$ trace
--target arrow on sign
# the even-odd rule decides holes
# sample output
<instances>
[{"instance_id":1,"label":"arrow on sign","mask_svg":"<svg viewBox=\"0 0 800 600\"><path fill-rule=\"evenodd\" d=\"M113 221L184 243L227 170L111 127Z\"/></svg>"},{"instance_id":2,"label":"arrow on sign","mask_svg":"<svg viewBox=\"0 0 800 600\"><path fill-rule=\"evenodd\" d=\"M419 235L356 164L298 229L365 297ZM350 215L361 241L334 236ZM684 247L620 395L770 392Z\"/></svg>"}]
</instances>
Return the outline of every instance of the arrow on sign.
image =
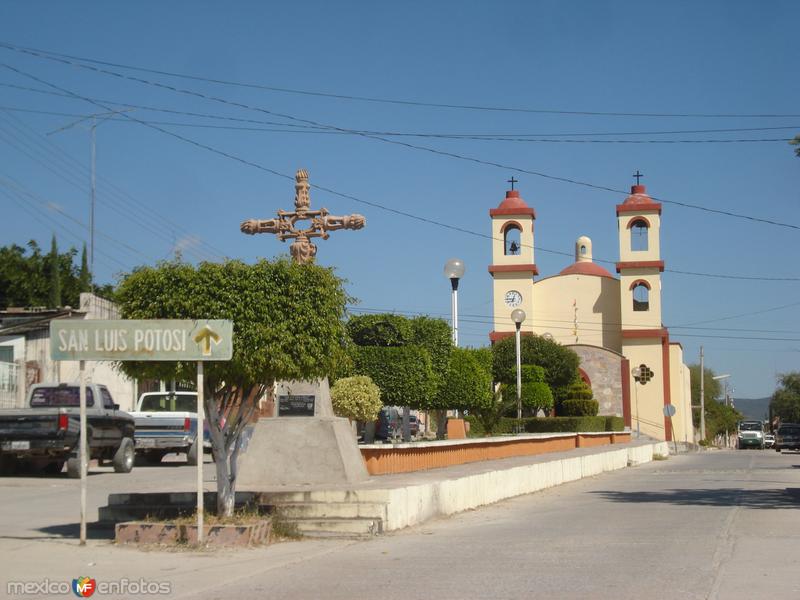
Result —
<instances>
[{"instance_id":1,"label":"arrow on sign","mask_svg":"<svg viewBox=\"0 0 800 600\"><path fill-rule=\"evenodd\" d=\"M202 346L202 351L204 356L211 356L211 341L215 344L219 344L222 338L208 325L204 325L204 326L193 339L197 343Z\"/></svg>"}]
</instances>

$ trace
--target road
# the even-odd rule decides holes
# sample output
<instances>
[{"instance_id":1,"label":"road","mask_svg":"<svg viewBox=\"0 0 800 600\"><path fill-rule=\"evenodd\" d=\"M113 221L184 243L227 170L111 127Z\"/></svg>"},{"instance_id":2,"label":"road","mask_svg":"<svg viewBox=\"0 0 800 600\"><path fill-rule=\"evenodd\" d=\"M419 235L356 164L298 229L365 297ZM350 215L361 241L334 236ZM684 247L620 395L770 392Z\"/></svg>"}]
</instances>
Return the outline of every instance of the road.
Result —
<instances>
[{"instance_id":1,"label":"road","mask_svg":"<svg viewBox=\"0 0 800 600\"><path fill-rule=\"evenodd\" d=\"M0 551L4 557L4 577L14 581L67 580L84 574L105 582L125 577L169 584L172 597L214 599L232 598L395 599L614 598L725 599L792 598L800 596L800 517L800 454L753 451L717 451L683 455L583 480L367 541L317 540L286 542L251 550L204 552L148 552L116 547L100 538L81 549L65 535L74 534L74 510L65 508L76 500L74 481L60 479L0 479ZM134 470L141 479L153 485L162 478L191 479L191 468L177 466ZM100 489L120 486L122 475L108 473L91 477L95 498L101 497Z\"/></svg>"}]
</instances>

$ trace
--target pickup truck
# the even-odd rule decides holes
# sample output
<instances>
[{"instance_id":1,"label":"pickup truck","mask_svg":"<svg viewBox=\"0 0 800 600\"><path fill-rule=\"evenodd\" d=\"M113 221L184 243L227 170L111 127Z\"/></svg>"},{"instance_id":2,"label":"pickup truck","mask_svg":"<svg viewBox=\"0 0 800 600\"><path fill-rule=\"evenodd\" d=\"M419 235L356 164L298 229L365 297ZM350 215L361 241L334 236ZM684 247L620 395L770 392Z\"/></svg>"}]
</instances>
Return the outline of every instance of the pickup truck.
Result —
<instances>
[{"instance_id":1,"label":"pickup truck","mask_svg":"<svg viewBox=\"0 0 800 600\"><path fill-rule=\"evenodd\" d=\"M66 462L68 477L80 477L79 443L80 437L79 385L64 383L41 383L31 386L28 395L28 408L0 410L0 474L11 474L26 467L30 470L52 474L60 473ZM130 473L134 460L134 420L128 413L120 411L106 386L92 383L86 385L87 445L88 456L102 461L112 460L115 472Z\"/></svg>"},{"instance_id":2,"label":"pickup truck","mask_svg":"<svg viewBox=\"0 0 800 600\"><path fill-rule=\"evenodd\" d=\"M152 392L142 394L137 404L137 411L130 413L135 421L135 442L137 456L150 464L158 464L168 453L186 453L188 464L196 466L203 455L203 448L197 445L197 392Z\"/></svg>"}]
</instances>

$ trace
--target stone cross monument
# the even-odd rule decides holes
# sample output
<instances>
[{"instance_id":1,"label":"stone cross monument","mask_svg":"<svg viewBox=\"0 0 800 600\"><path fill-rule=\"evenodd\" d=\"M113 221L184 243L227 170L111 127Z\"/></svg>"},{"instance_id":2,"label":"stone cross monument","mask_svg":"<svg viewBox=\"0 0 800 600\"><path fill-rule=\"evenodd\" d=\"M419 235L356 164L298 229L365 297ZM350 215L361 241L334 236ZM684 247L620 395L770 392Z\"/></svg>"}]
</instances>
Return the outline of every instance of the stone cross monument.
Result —
<instances>
[{"instance_id":1,"label":"stone cross monument","mask_svg":"<svg viewBox=\"0 0 800 600\"><path fill-rule=\"evenodd\" d=\"M290 246L291 256L296 263L306 264L316 257L317 247L310 239L318 237L328 240L330 231L341 229L350 229L355 230L363 228L366 223L365 217L359 214L340 216L331 215L327 209L310 210L310 197L307 171L301 169L296 172L295 197L295 211L278 210L278 218L264 220L250 219L241 223L240 230L244 233L251 235L262 233L274 233L283 243L288 239L295 240ZM310 221L310 226L303 229L296 227L297 221Z\"/></svg>"}]
</instances>

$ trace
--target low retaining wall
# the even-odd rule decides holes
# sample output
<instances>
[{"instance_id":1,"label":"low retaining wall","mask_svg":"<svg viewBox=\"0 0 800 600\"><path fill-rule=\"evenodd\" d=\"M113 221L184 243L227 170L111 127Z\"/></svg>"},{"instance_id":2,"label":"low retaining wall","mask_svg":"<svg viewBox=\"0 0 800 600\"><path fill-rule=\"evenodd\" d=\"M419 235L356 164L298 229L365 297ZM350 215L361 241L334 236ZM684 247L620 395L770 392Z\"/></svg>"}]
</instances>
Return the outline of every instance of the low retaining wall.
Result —
<instances>
[{"instance_id":1,"label":"low retaining wall","mask_svg":"<svg viewBox=\"0 0 800 600\"><path fill-rule=\"evenodd\" d=\"M627 467L652 461L654 455L669 455L669 448L666 442L656 442L576 456L560 458L501 470L489 470L471 475L382 491L383 500L387 502L387 512L383 530L389 531L415 525L437 516L445 516L487 505L509 498L538 491L572 481Z\"/></svg>"},{"instance_id":2,"label":"low retaining wall","mask_svg":"<svg viewBox=\"0 0 800 600\"><path fill-rule=\"evenodd\" d=\"M630 442L630 432L606 432L590 433L531 434L511 437L497 437L400 444L376 444L359 446L370 475L380 475L410 472L452 466L474 462L550 453L571 450L577 448L626 443Z\"/></svg>"}]
</instances>

